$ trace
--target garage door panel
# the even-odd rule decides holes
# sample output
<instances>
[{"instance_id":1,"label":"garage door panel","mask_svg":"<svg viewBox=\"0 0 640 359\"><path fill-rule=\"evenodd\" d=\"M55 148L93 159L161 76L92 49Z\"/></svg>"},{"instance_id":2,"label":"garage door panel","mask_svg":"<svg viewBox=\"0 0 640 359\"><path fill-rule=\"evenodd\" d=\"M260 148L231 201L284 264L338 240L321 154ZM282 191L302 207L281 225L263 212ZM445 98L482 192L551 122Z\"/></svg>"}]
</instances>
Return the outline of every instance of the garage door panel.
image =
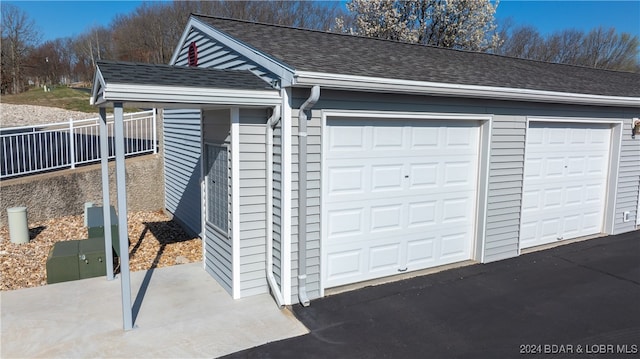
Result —
<instances>
[{"instance_id":1,"label":"garage door panel","mask_svg":"<svg viewBox=\"0 0 640 359\"><path fill-rule=\"evenodd\" d=\"M326 220L328 223L328 238L332 239L335 238L349 236L361 236L364 232L364 226L365 228L364 220L365 210L362 208L348 208L343 210L337 209L328 212Z\"/></svg>"},{"instance_id":2,"label":"garage door panel","mask_svg":"<svg viewBox=\"0 0 640 359\"><path fill-rule=\"evenodd\" d=\"M371 129L373 135L371 145L371 149L375 151L402 150L407 146L403 143L404 136L402 127L390 127L378 128L376 127Z\"/></svg>"},{"instance_id":3,"label":"garage door panel","mask_svg":"<svg viewBox=\"0 0 640 359\"><path fill-rule=\"evenodd\" d=\"M397 269L400 262L400 243L394 243L371 247L369 253L368 271L372 273L379 272L392 272Z\"/></svg>"},{"instance_id":4,"label":"garage door panel","mask_svg":"<svg viewBox=\"0 0 640 359\"><path fill-rule=\"evenodd\" d=\"M412 131L410 138L409 145L412 150L433 150L439 147L440 131L438 127L415 127Z\"/></svg>"},{"instance_id":5,"label":"garage door panel","mask_svg":"<svg viewBox=\"0 0 640 359\"><path fill-rule=\"evenodd\" d=\"M329 180L326 186L328 186L329 193L336 195L352 194L363 193L364 189L364 182L365 170L364 166L343 166L339 167L333 167L328 169L329 174L327 177Z\"/></svg>"},{"instance_id":6,"label":"garage door panel","mask_svg":"<svg viewBox=\"0 0 640 359\"><path fill-rule=\"evenodd\" d=\"M348 152L365 151L364 128L349 126L339 127L329 127L328 149L332 152Z\"/></svg>"},{"instance_id":7,"label":"garage door panel","mask_svg":"<svg viewBox=\"0 0 640 359\"><path fill-rule=\"evenodd\" d=\"M544 244L561 239L569 239L601 232L603 224L611 131L609 125L590 124L545 123L531 122L527 134L523 191L521 237L521 248Z\"/></svg>"},{"instance_id":8,"label":"garage door panel","mask_svg":"<svg viewBox=\"0 0 640 359\"><path fill-rule=\"evenodd\" d=\"M472 124L443 121L395 121L358 119L354 121L327 121L329 137L339 133L341 137L335 140L328 139L329 146L325 147L324 160L325 185L323 195L325 265L324 286L328 287L395 274L405 270L414 270L469 259L474 238L479 134L477 123ZM359 260L358 264L342 264L348 260ZM351 144L348 136L355 136Z\"/></svg>"},{"instance_id":9,"label":"garage door panel","mask_svg":"<svg viewBox=\"0 0 640 359\"><path fill-rule=\"evenodd\" d=\"M438 163L415 163L411 166L409 174L410 178L409 187L411 189L418 189L433 188L437 186L438 182Z\"/></svg>"},{"instance_id":10,"label":"garage door panel","mask_svg":"<svg viewBox=\"0 0 640 359\"><path fill-rule=\"evenodd\" d=\"M393 204L395 205L373 206L370 208L371 214L371 222L369 232L374 233L384 231L400 230L403 226L403 206L399 204Z\"/></svg>"},{"instance_id":11,"label":"garage door panel","mask_svg":"<svg viewBox=\"0 0 640 359\"><path fill-rule=\"evenodd\" d=\"M467 234L464 232L459 233L455 233L441 236L441 240L440 259L445 261L449 260L453 260L457 261L467 259L466 254L469 248L468 247L466 239Z\"/></svg>"},{"instance_id":12,"label":"garage door panel","mask_svg":"<svg viewBox=\"0 0 640 359\"><path fill-rule=\"evenodd\" d=\"M427 267L435 261L436 243L436 236L425 236L427 237L407 241L407 267L417 268L418 267Z\"/></svg>"},{"instance_id":13,"label":"garage door panel","mask_svg":"<svg viewBox=\"0 0 640 359\"><path fill-rule=\"evenodd\" d=\"M436 224L437 220L436 214L438 207L438 200L424 200L422 201L415 201L407 204L407 218L408 222L406 227L411 228L423 228Z\"/></svg>"},{"instance_id":14,"label":"garage door panel","mask_svg":"<svg viewBox=\"0 0 640 359\"><path fill-rule=\"evenodd\" d=\"M344 250L337 252L331 253L327 256L326 263L329 273L329 277L333 280L339 280L342 278L349 278L361 276L364 273L361 267L362 259L362 253L365 251L361 249L352 249L350 250Z\"/></svg>"},{"instance_id":15,"label":"garage door panel","mask_svg":"<svg viewBox=\"0 0 640 359\"><path fill-rule=\"evenodd\" d=\"M460 185L464 185L468 186L473 185L477 177L473 173L473 168L475 164L470 161L459 161L457 162L448 162L443 164L444 170L444 180L442 186L445 187L450 187Z\"/></svg>"},{"instance_id":16,"label":"garage door panel","mask_svg":"<svg viewBox=\"0 0 640 359\"><path fill-rule=\"evenodd\" d=\"M403 191L403 166L395 164L388 164L386 165L372 165L370 171L371 181L370 179L371 187L371 192L386 191Z\"/></svg>"}]
</instances>

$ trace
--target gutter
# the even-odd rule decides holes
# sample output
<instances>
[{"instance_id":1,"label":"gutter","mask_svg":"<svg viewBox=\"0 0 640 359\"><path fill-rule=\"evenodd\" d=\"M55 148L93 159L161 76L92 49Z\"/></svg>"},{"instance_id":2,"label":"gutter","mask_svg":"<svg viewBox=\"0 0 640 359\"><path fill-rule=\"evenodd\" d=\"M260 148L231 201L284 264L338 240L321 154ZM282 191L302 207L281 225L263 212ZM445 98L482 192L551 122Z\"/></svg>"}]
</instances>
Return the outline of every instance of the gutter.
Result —
<instances>
[{"instance_id":1,"label":"gutter","mask_svg":"<svg viewBox=\"0 0 640 359\"><path fill-rule=\"evenodd\" d=\"M304 71L297 71L295 81L295 85L318 85L330 88L371 92L396 93L406 93L424 95L434 95L492 99L501 100L587 105L596 106L609 106L638 108L640 103L640 97L629 97L574 93L489 86L469 85L395 79Z\"/></svg>"},{"instance_id":2,"label":"gutter","mask_svg":"<svg viewBox=\"0 0 640 359\"><path fill-rule=\"evenodd\" d=\"M298 297L300 302L304 307L309 306L310 302L307 296L306 288L307 268L307 183L307 116L305 111L310 109L315 105L319 98L320 94L320 87L317 85L313 85L310 96L301 106L298 115L298 215Z\"/></svg>"},{"instance_id":3,"label":"gutter","mask_svg":"<svg viewBox=\"0 0 640 359\"><path fill-rule=\"evenodd\" d=\"M273 184L273 129L279 124L281 117L281 106L274 106L272 116L267 120L266 127L266 185L266 243L267 249L266 272L268 284L272 292L279 307L283 307L285 303L284 298L273 273Z\"/></svg>"}]
</instances>

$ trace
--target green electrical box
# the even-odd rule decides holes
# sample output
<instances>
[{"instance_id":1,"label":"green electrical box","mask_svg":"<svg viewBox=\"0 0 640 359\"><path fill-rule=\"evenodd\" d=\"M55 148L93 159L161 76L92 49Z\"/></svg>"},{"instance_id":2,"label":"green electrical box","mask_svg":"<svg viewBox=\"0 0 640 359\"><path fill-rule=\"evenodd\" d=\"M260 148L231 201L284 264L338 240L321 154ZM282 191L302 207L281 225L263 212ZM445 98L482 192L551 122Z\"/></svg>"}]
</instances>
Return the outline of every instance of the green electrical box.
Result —
<instances>
[{"instance_id":1,"label":"green electrical box","mask_svg":"<svg viewBox=\"0 0 640 359\"><path fill-rule=\"evenodd\" d=\"M87 216L88 238L104 238L104 226L103 207L91 207L87 209ZM110 206L111 220L111 234L112 246L116 256L120 255L118 228L118 219L113 206Z\"/></svg>"},{"instance_id":2,"label":"green electrical box","mask_svg":"<svg viewBox=\"0 0 640 359\"><path fill-rule=\"evenodd\" d=\"M47 278L47 284L76 280L80 279L78 255L79 245L80 240L72 240L70 241L64 241L56 243L49 253L46 264Z\"/></svg>"},{"instance_id":3,"label":"green electrical box","mask_svg":"<svg viewBox=\"0 0 640 359\"><path fill-rule=\"evenodd\" d=\"M84 240L76 240L64 241L55 243L48 256L46 264L47 276L47 283L50 284L81 279L96 277L106 275L106 262L104 243L104 238L98 237Z\"/></svg>"},{"instance_id":4,"label":"green electrical box","mask_svg":"<svg viewBox=\"0 0 640 359\"><path fill-rule=\"evenodd\" d=\"M79 278L82 279L106 275L106 263L104 242L104 238L96 237L80 241L79 245L78 258Z\"/></svg>"}]
</instances>

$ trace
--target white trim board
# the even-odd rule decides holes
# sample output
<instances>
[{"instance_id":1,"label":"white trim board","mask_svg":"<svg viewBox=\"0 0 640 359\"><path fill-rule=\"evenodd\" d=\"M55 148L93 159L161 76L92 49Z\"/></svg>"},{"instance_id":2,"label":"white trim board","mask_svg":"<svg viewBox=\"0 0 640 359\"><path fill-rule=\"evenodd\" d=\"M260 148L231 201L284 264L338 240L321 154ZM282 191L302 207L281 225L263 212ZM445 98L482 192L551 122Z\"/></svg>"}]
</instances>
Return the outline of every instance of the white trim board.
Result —
<instances>
[{"instance_id":1,"label":"white trim board","mask_svg":"<svg viewBox=\"0 0 640 359\"><path fill-rule=\"evenodd\" d=\"M231 135L231 199L232 203L231 208L231 215L232 219L231 223L232 245L232 291L234 299L239 299L241 295L240 246L240 132L240 110L237 106L230 109Z\"/></svg>"},{"instance_id":2,"label":"white trim board","mask_svg":"<svg viewBox=\"0 0 640 359\"><path fill-rule=\"evenodd\" d=\"M292 125L291 88L281 89L282 103L281 134L281 141L282 161L281 165L282 185L281 203L282 207L281 228L282 254L281 262L282 270L281 284L283 297L286 305L293 305L292 294L292 239L291 235L292 231L292 141Z\"/></svg>"}]
</instances>

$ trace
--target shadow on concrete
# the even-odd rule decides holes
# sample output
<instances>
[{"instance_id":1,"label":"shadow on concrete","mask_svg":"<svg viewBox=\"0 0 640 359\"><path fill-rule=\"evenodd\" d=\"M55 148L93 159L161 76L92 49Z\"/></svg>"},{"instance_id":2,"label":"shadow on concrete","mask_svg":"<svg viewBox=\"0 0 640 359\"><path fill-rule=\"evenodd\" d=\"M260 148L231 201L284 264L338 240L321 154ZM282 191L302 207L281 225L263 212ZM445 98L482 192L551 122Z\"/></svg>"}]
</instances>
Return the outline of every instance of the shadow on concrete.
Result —
<instances>
[{"instance_id":1,"label":"shadow on concrete","mask_svg":"<svg viewBox=\"0 0 640 359\"><path fill-rule=\"evenodd\" d=\"M132 307L133 323L135 323L147 290L151 281L154 272L158 265L167 245L187 241L193 239L193 236L188 235L176 221L170 220L171 221L153 222L144 222L145 227L133 248L130 252L130 256L134 255L141 245L147 233L151 232L159 243L160 247L149 269L146 273Z\"/></svg>"}]
</instances>

